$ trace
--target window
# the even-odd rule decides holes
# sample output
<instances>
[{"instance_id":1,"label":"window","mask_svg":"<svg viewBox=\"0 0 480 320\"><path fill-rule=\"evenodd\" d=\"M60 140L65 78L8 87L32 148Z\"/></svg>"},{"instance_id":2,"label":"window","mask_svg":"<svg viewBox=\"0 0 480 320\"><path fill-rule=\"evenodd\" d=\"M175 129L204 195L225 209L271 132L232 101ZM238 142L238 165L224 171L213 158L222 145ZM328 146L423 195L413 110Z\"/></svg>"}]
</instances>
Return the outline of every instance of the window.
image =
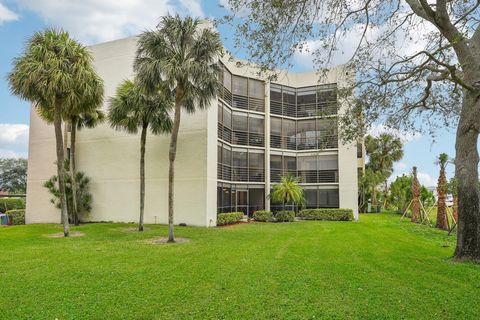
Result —
<instances>
[{"instance_id":1,"label":"window","mask_svg":"<svg viewBox=\"0 0 480 320\"><path fill-rule=\"evenodd\" d=\"M250 150L249 155L249 167L254 168L263 168L264 166L264 156L263 152L261 153L257 153L252 151L254 150Z\"/></svg>"},{"instance_id":2,"label":"window","mask_svg":"<svg viewBox=\"0 0 480 320\"><path fill-rule=\"evenodd\" d=\"M247 96L247 85L248 79L243 77L237 76L233 76L233 86L232 90L233 94L245 96Z\"/></svg>"},{"instance_id":3,"label":"window","mask_svg":"<svg viewBox=\"0 0 480 320\"><path fill-rule=\"evenodd\" d=\"M280 155L271 155L270 158L270 165L271 169L282 169L282 156Z\"/></svg>"},{"instance_id":4,"label":"window","mask_svg":"<svg viewBox=\"0 0 480 320\"><path fill-rule=\"evenodd\" d=\"M282 91L281 86L273 84L271 84L270 89L270 99L271 101L282 102Z\"/></svg>"},{"instance_id":5,"label":"window","mask_svg":"<svg viewBox=\"0 0 480 320\"><path fill-rule=\"evenodd\" d=\"M238 112L233 112L233 130L238 131L247 132L248 130L248 121L247 114Z\"/></svg>"},{"instance_id":6,"label":"window","mask_svg":"<svg viewBox=\"0 0 480 320\"><path fill-rule=\"evenodd\" d=\"M248 202L249 208L249 214L251 214L255 211L261 210L265 208L265 201L264 188L262 187L253 186L249 186L249 198Z\"/></svg>"},{"instance_id":7,"label":"window","mask_svg":"<svg viewBox=\"0 0 480 320\"><path fill-rule=\"evenodd\" d=\"M250 79L248 81L248 91L249 97L260 99L264 99L265 97L265 87L264 82L258 80Z\"/></svg>"},{"instance_id":8,"label":"window","mask_svg":"<svg viewBox=\"0 0 480 320\"><path fill-rule=\"evenodd\" d=\"M232 76L230 72L224 67L223 70L223 86L230 91L232 90Z\"/></svg>"},{"instance_id":9,"label":"window","mask_svg":"<svg viewBox=\"0 0 480 320\"><path fill-rule=\"evenodd\" d=\"M316 189L305 189L305 196L306 204L307 208L316 208L318 207L317 198L318 190Z\"/></svg>"},{"instance_id":10,"label":"window","mask_svg":"<svg viewBox=\"0 0 480 320\"><path fill-rule=\"evenodd\" d=\"M284 156L284 169L289 172L292 172L296 171L297 167L297 163L296 158L295 156Z\"/></svg>"},{"instance_id":11,"label":"window","mask_svg":"<svg viewBox=\"0 0 480 320\"><path fill-rule=\"evenodd\" d=\"M338 156L336 155L329 155L327 156L320 156L319 161L319 170L338 170Z\"/></svg>"},{"instance_id":12,"label":"window","mask_svg":"<svg viewBox=\"0 0 480 320\"><path fill-rule=\"evenodd\" d=\"M247 163L247 150L243 150L235 149L233 151L233 166L236 167L246 168L248 166Z\"/></svg>"},{"instance_id":13,"label":"window","mask_svg":"<svg viewBox=\"0 0 480 320\"><path fill-rule=\"evenodd\" d=\"M264 128L264 120L263 116L259 116L251 114L250 113L249 120L249 132L259 133L263 134L265 129Z\"/></svg>"}]
</instances>

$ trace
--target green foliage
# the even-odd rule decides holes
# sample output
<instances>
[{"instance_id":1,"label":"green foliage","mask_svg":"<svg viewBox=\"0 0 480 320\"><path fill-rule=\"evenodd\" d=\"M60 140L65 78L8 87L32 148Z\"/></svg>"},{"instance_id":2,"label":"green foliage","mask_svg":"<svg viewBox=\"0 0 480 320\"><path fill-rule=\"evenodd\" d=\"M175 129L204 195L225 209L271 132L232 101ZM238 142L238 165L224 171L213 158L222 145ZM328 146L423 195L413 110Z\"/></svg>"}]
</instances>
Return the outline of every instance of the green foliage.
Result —
<instances>
[{"instance_id":1,"label":"green foliage","mask_svg":"<svg viewBox=\"0 0 480 320\"><path fill-rule=\"evenodd\" d=\"M1 213L5 213L7 211L19 209L25 209L25 198L0 198L0 211Z\"/></svg>"},{"instance_id":2,"label":"green foliage","mask_svg":"<svg viewBox=\"0 0 480 320\"><path fill-rule=\"evenodd\" d=\"M425 186L421 186L420 195L420 200L422 204L425 209L434 205L435 203L435 198L433 192L429 191Z\"/></svg>"},{"instance_id":3,"label":"green foliage","mask_svg":"<svg viewBox=\"0 0 480 320\"><path fill-rule=\"evenodd\" d=\"M365 144L366 154L368 158L368 162L366 165L365 173L359 178L360 208L361 210L365 210L368 199L372 198L372 205L377 205L380 203L380 199L383 195L379 188L380 184L385 184L384 190L387 188L386 182L392 173L394 162L399 161L403 156L403 145L400 139L390 134L384 133L376 137L369 135L365 138Z\"/></svg>"},{"instance_id":4,"label":"green foliage","mask_svg":"<svg viewBox=\"0 0 480 320\"><path fill-rule=\"evenodd\" d=\"M274 203L289 204L293 204L300 205L305 203L304 189L299 185L299 178L295 177L291 175L287 175L282 177L280 183L274 184L272 188L272 192L269 196Z\"/></svg>"},{"instance_id":5,"label":"green foliage","mask_svg":"<svg viewBox=\"0 0 480 320\"><path fill-rule=\"evenodd\" d=\"M92 194L89 191L89 187L90 179L82 172L77 172L75 178L77 189L77 207L79 215L86 214L91 211L92 207L91 207L93 200ZM58 188L58 176L55 175L48 180L44 183L44 187L47 188L50 193L53 197L50 201L55 207L60 209L60 192ZM65 188L67 203L68 212L72 213L73 202L72 185L72 180L70 175L66 173L65 178ZM70 222L74 221L74 216L69 216ZM68 170L68 160L65 163L66 170Z\"/></svg>"},{"instance_id":6,"label":"green foliage","mask_svg":"<svg viewBox=\"0 0 480 320\"><path fill-rule=\"evenodd\" d=\"M82 44L72 39L66 31L48 29L42 32L36 32L29 40L22 56L14 59L12 71L9 75L9 82L12 93L28 101L37 102L36 105L41 115L53 114L54 103L60 103L63 115L71 114L88 106L94 109L103 102L103 81L97 74L93 66L93 59L89 49ZM46 121L53 119L47 116Z\"/></svg>"},{"instance_id":7,"label":"green foliage","mask_svg":"<svg viewBox=\"0 0 480 320\"><path fill-rule=\"evenodd\" d=\"M253 218L255 221L266 222L270 222L274 220L274 217L272 212L263 210L258 210L260 211L255 211L253 214Z\"/></svg>"},{"instance_id":8,"label":"green foliage","mask_svg":"<svg viewBox=\"0 0 480 320\"><path fill-rule=\"evenodd\" d=\"M394 182L390 183L390 192L389 201L390 205L400 213L404 212L412 199L412 188L411 190L412 182L412 178L409 176L403 175L397 177Z\"/></svg>"},{"instance_id":9,"label":"green foliage","mask_svg":"<svg viewBox=\"0 0 480 320\"><path fill-rule=\"evenodd\" d=\"M321 208L316 209L304 209L298 212L298 217L307 220L317 220L338 221L352 221L354 217L353 210L349 209Z\"/></svg>"},{"instance_id":10,"label":"green foliage","mask_svg":"<svg viewBox=\"0 0 480 320\"><path fill-rule=\"evenodd\" d=\"M0 191L6 191L12 193L17 193L24 194L26 191L27 167L28 163L27 159L18 159L11 158L7 159L0 159Z\"/></svg>"},{"instance_id":11,"label":"green foliage","mask_svg":"<svg viewBox=\"0 0 480 320\"><path fill-rule=\"evenodd\" d=\"M239 221L244 217L244 213L242 212L232 212L230 213L221 213L217 215L217 226L220 226L224 225L233 224Z\"/></svg>"},{"instance_id":12,"label":"green foliage","mask_svg":"<svg viewBox=\"0 0 480 320\"><path fill-rule=\"evenodd\" d=\"M149 127L153 134L170 133L172 124L169 113L173 106L173 100L171 94L166 89L158 90L148 95L144 89L135 82L130 80L124 80L117 88L115 96L110 98L108 116L110 124L115 130L124 130L135 135L142 126Z\"/></svg>"},{"instance_id":13,"label":"green foliage","mask_svg":"<svg viewBox=\"0 0 480 320\"><path fill-rule=\"evenodd\" d=\"M164 85L175 91L181 105L187 112L192 113L199 109L206 109L210 104L211 100L217 93L220 88L218 81L218 76L220 69L216 59L223 54L223 47L218 33L210 28L201 28L199 19L188 17L182 19L179 15L173 16L168 15L161 18L156 29L144 32L139 37L137 54L134 64L134 70L141 85L149 91L154 92ZM178 88L182 92L176 92Z\"/></svg>"},{"instance_id":14,"label":"green foliage","mask_svg":"<svg viewBox=\"0 0 480 320\"><path fill-rule=\"evenodd\" d=\"M283 210L275 213L275 221L278 222L293 222L295 219L295 211Z\"/></svg>"},{"instance_id":15,"label":"green foliage","mask_svg":"<svg viewBox=\"0 0 480 320\"><path fill-rule=\"evenodd\" d=\"M21 225L25 224L25 209L16 209L14 210L10 210L5 212L9 218L12 222L13 225Z\"/></svg>"}]
</instances>

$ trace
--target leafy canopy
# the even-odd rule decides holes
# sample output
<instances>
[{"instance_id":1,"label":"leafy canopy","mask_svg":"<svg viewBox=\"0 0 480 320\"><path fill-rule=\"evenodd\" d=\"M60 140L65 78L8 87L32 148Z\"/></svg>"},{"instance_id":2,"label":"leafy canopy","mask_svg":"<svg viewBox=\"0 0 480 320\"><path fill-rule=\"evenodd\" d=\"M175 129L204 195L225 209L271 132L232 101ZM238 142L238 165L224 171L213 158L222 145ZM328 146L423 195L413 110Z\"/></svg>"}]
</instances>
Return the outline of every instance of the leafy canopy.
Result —
<instances>
[{"instance_id":1,"label":"leafy canopy","mask_svg":"<svg viewBox=\"0 0 480 320\"><path fill-rule=\"evenodd\" d=\"M79 109L86 110L97 107L103 100L103 83L92 66L92 57L87 47L72 39L67 32L60 30L48 29L42 32L37 32L29 39L23 55L14 59L12 72L8 76L12 93L26 100L31 101L42 110L42 114L53 114L52 109L55 103L60 103L62 107L62 112L66 114L78 112Z\"/></svg>"},{"instance_id":2,"label":"leafy canopy","mask_svg":"<svg viewBox=\"0 0 480 320\"><path fill-rule=\"evenodd\" d=\"M138 129L144 127L149 127L153 134L167 133L171 131L172 123L168 112L173 107L173 101L170 92L165 93L165 91L159 90L153 93L149 94L135 82L130 80L124 80L118 87L116 91L116 95L109 100L109 111L108 116L111 126L118 130L124 130L133 134L137 133Z\"/></svg>"},{"instance_id":3,"label":"leafy canopy","mask_svg":"<svg viewBox=\"0 0 480 320\"><path fill-rule=\"evenodd\" d=\"M162 17L156 29L144 32L140 37L138 44L137 56L134 63L134 69L137 75L139 83L150 91L157 91L159 83L165 83L173 92L176 88L176 98L187 112L192 113L199 109L203 109L210 105L211 100L219 90L218 76L220 68L217 62L219 57L224 53L218 33L209 28L200 25L200 20L189 17L182 19L177 15Z\"/></svg>"}]
</instances>

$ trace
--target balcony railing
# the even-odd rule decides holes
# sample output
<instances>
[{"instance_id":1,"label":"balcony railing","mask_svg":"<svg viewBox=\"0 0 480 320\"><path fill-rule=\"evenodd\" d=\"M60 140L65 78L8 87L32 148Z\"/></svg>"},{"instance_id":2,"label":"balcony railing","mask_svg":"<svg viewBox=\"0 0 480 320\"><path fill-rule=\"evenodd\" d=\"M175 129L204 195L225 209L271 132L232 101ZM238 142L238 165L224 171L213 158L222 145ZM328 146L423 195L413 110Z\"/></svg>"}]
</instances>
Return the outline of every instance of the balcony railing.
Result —
<instances>
[{"instance_id":1,"label":"balcony railing","mask_svg":"<svg viewBox=\"0 0 480 320\"><path fill-rule=\"evenodd\" d=\"M276 182L276 183L280 182L282 176L291 175L299 177L301 183L338 183L338 170L302 170L294 171L290 170L274 169L270 169L270 178L271 182Z\"/></svg>"}]
</instances>

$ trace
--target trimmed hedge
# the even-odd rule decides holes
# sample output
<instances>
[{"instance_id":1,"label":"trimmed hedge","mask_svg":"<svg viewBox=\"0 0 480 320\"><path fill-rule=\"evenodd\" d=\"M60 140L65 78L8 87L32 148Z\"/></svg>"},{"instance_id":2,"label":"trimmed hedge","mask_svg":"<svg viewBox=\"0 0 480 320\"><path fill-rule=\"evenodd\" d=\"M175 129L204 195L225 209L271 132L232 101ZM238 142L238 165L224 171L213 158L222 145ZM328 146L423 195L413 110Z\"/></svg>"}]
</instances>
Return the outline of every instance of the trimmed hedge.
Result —
<instances>
[{"instance_id":1,"label":"trimmed hedge","mask_svg":"<svg viewBox=\"0 0 480 320\"><path fill-rule=\"evenodd\" d=\"M279 211L275 213L275 218L276 222L293 222L295 218L295 212L293 211L283 210L285 211Z\"/></svg>"},{"instance_id":2,"label":"trimmed hedge","mask_svg":"<svg viewBox=\"0 0 480 320\"><path fill-rule=\"evenodd\" d=\"M349 209L324 208L318 208L316 209L303 209L298 213L298 217L307 220L316 220L337 221L352 221L354 217L353 214L353 210Z\"/></svg>"},{"instance_id":3,"label":"trimmed hedge","mask_svg":"<svg viewBox=\"0 0 480 320\"><path fill-rule=\"evenodd\" d=\"M244 217L244 213L242 212L232 212L230 213L224 213L218 214L217 219L217 226L232 224L233 224L239 221Z\"/></svg>"},{"instance_id":4,"label":"trimmed hedge","mask_svg":"<svg viewBox=\"0 0 480 320\"><path fill-rule=\"evenodd\" d=\"M253 214L253 218L255 221L266 222L270 222L274 220L274 217L272 212L263 210L258 210L260 211L255 211Z\"/></svg>"},{"instance_id":5,"label":"trimmed hedge","mask_svg":"<svg viewBox=\"0 0 480 320\"><path fill-rule=\"evenodd\" d=\"M15 210L10 210L5 213L9 218L13 225L21 225L25 224L25 209L13 209Z\"/></svg>"},{"instance_id":6,"label":"trimmed hedge","mask_svg":"<svg viewBox=\"0 0 480 320\"><path fill-rule=\"evenodd\" d=\"M5 213L6 211L20 209L25 209L25 199L23 198L0 198L0 211L1 213Z\"/></svg>"}]
</instances>

